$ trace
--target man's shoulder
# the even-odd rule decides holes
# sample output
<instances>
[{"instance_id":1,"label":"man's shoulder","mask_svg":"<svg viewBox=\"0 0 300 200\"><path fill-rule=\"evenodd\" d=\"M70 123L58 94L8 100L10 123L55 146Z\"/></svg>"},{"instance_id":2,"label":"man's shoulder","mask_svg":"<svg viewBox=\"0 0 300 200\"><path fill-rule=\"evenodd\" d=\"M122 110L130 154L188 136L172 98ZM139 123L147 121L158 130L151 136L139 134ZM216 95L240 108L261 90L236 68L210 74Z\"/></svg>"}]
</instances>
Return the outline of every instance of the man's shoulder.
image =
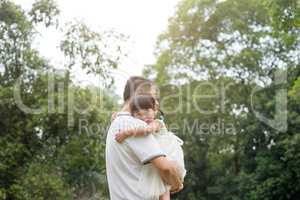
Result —
<instances>
[{"instance_id":1,"label":"man's shoulder","mask_svg":"<svg viewBox=\"0 0 300 200\"><path fill-rule=\"evenodd\" d=\"M129 116L125 115L126 116L119 115L121 116L117 116L115 120L111 123L114 124L112 123L117 124L124 124L128 123L132 125L142 125L140 126L146 125L146 122L143 121L137 118L132 117L134 116L127 115Z\"/></svg>"},{"instance_id":2,"label":"man's shoulder","mask_svg":"<svg viewBox=\"0 0 300 200\"><path fill-rule=\"evenodd\" d=\"M133 117L129 115L128 116L124 116L120 115L122 116L117 116L112 122L109 128L109 133L113 133L118 132L122 130L135 129L135 128L144 127L147 125L146 122L143 121L139 119Z\"/></svg>"}]
</instances>

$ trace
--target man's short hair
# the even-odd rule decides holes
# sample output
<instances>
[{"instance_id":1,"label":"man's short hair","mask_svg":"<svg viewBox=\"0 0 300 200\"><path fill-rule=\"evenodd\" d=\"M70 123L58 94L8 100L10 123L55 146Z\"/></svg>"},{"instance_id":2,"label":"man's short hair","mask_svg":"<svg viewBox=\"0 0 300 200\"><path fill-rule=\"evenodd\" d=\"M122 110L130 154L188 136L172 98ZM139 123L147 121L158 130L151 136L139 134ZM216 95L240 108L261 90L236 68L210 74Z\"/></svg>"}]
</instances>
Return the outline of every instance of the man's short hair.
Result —
<instances>
[{"instance_id":1,"label":"man's short hair","mask_svg":"<svg viewBox=\"0 0 300 200\"><path fill-rule=\"evenodd\" d=\"M133 76L129 78L126 83L123 95L123 98L124 102L128 101L136 92L137 91L139 90L142 95L142 93L146 94L150 92L151 86L152 88L153 83L152 81L142 77L138 76Z\"/></svg>"}]
</instances>

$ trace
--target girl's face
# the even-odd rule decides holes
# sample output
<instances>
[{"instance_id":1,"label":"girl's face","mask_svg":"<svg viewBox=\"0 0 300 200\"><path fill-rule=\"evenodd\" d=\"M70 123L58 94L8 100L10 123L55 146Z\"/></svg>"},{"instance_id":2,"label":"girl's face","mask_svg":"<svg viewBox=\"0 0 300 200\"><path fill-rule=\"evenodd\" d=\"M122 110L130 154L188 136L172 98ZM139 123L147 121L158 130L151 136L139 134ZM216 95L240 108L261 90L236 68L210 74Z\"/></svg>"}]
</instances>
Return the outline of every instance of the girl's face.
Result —
<instances>
[{"instance_id":1,"label":"girl's face","mask_svg":"<svg viewBox=\"0 0 300 200\"><path fill-rule=\"evenodd\" d=\"M144 121L149 124L150 123L153 121L154 121L156 113L156 111L151 108L147 109L142 109L135 113L134 116L135 117Z\"/></svg>"},{"instance_id":2,"label":"girl's face","mask_svg":"<svg viewBox=\"0 0 300 200\"><path fill-rule=\"evenodd\" d=\"M135 94L146 94L144 93L148 94L154 98L155 100L156 105L159 107L159 100L158 102L159 96L159 91L157 87L158 86L152 85L148 91L146 92L147 91L143 91L137 90Z\"/></svg>"}]
</instances>

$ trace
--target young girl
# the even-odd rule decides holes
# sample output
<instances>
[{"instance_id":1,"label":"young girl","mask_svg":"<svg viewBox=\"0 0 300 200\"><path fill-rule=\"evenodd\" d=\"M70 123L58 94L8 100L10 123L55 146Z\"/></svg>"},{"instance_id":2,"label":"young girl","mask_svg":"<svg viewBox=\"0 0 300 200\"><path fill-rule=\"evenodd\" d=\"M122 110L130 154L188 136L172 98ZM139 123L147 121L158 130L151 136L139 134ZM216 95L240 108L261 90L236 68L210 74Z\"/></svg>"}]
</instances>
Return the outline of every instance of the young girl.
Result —
<instances>
[{"instance_id":1,"label":"young girl","mask_svg":"<svg viewBox=\"0 0 300 200\"><path fill-rule=\"evenodd\" d=\"M152 96L146 95L138 95L133 98L130 103L131 115L146 122L149 125L145 128L128 130L116 134L116 139L120 144L128 137L134 137L144 136L148 134L152 134L157 140L161 147L165 151L167 158L173 161L177 164L178 171L183 182L186 171L184 165L184 161L182 147L183 141L179 138L173 133L168 131L163 121L162 120L154 119L158 111L155 100ZM147 198L145 199L150 199L159 196L159 200L170 200L170 186L165 184L160 177L158 170L151 164L148 164L143 166L142 172L139 181L138 188L141 193Z\"/></svg>"}]
</instances>

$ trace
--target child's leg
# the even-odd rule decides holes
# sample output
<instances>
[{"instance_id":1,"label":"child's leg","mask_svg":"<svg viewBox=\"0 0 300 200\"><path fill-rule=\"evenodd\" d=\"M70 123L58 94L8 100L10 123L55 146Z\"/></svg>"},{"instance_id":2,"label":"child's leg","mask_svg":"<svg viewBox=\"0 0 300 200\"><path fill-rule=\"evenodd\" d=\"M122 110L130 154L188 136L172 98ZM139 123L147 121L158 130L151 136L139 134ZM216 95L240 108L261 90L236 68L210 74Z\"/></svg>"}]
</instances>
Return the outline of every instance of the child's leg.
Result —
<instances>
[{"instance_id":1,"label":"child's leg","mask_svg":"<svg viewBox=\"0 0 300 200\"><path fill-rule=\"evenodd\" d=\"M165 193L161 195L160 194L159 200L170 200L170 192L169 191Z\"/></svg>"}]
</instances>

